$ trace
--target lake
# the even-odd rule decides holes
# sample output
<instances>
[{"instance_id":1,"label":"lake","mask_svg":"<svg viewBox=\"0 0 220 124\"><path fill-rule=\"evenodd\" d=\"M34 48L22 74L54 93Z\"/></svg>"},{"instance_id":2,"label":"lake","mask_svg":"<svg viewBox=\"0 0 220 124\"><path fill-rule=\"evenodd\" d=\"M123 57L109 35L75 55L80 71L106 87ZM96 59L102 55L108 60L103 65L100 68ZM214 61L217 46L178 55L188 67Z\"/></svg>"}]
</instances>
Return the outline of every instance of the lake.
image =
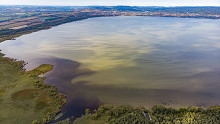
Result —
<instances>
[{"instance_id":1,"label":"lake","mask_svg":"<svg viewBox=\"0 0 220 124\"><path fill-rule=\"evenodd\" d=\"M211 105L220 105L220 20L184 18L164 17L128 17L121 16L117 17L106 17L92 18L60 25L47 30L43 30L16 38L16 40L6 41L0 44L0 48L7 56L28 62L27 70L33 69L41 64L54 64L54 70L44 75L47 77L46 82L56 86L58 90L67 96L69 100L63 109L64 114L61 119L73 116L78 117L84 113L84 109L89 108L93 109L102 104L108 103L116 105L125 104L130 104L134 106L141 105L150 108L156 104L160 104L176 108L180 107L195 106L205 107Z\"/></svg>"}]
</instances>

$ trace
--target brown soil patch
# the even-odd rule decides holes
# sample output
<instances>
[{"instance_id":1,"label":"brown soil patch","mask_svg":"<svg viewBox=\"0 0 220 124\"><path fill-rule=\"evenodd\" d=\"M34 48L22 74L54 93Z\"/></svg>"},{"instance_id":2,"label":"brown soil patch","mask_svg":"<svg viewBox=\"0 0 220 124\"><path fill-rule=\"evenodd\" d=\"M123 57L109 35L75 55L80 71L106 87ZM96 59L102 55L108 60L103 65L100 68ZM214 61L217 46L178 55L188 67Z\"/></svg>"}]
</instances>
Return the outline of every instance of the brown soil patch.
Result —
<instances>
[{"instance_id":1,"label":"brown soil patch","mask_svg":"<svg viewBox=\"0 0 220 124\"><path fill-rule=\"evenodd\" d=\"M22 90L17 92L12 95L12 98L15 99L33 99L34 98L39 94L40 90L36 89L24 89L26 90Z\"/></svg>"}]
</instances>

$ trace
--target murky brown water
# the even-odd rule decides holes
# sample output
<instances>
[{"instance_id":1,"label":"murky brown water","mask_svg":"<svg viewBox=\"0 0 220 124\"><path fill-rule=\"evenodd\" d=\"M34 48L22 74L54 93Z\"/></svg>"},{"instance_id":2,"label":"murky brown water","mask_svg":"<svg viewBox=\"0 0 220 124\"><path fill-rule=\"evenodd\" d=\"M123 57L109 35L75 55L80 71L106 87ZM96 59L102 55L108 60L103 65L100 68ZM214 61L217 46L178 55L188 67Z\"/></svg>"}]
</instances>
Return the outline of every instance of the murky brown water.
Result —
<instances>
[{"instance_id":1,"label":"murky brown water","mask_svg":"<svg viewBox=\"0 0 220 124\"><path fill-rule=\"evenodd\" d=\"M48 83L56 85L60 91L68 96L69 100L63 111L66 113L65 118L72 115L79 116L83 113L85 108L94 108L104 103L142 105L148 107L159 104L175 107L194 105L200 106L215 105L220 105L220 21L218 20L154 17L104 17L100 18L95 18L64 24L53 28L22 36L13 41L8 41L0 44L0 47L7 56L24 60L29 62L27 68L30 69L44 63L54 64L54 70L46 74Z\"/></svg>"}]
</instances>

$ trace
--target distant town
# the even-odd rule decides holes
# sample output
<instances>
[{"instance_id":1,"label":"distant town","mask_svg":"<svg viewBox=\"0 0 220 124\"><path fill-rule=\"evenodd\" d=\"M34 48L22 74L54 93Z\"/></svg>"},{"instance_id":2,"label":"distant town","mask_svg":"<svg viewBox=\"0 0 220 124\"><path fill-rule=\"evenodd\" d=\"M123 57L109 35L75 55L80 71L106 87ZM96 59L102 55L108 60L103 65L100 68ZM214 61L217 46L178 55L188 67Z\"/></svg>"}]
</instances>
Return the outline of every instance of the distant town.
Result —
<instances>
[{"instance_id":1,"label":"distant town","mask_svg":"<svg viewBox=\"0 0 220 124\"><path fill-rule=\"evenodd\" d=\"M73 21L74 19L94 17L101 16L148 16L167 17L171 17L194 18L203 18L216 19L220 19L220 7L142 7L120 6L101 6L79 7L71 7L67 6L67 7L35 6L0 6L0 30L11 29L15 30L17 29L21 29L32 26L41 25L54 22L58 22L66 20L65 22L69 20Z\"/></svg>"}]
</instances>

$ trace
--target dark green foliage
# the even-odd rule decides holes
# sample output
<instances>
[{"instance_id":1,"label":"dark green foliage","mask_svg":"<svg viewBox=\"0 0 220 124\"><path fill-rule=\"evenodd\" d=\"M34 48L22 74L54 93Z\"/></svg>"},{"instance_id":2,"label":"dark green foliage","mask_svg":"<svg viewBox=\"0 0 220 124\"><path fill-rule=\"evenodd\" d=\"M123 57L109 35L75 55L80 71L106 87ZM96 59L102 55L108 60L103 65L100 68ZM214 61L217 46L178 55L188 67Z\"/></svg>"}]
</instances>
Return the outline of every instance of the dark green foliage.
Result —
<instances>
[{"instance_id":1,"label":"dark green foliage","mask_svg":"<svg viewBox=\"0 0 220 124\"><path fill-rule=\"evenodd\" d=\"M92 115L91 113L91 119L93 120L97 120L103 117L103 116L105 117L105 121L110 123L113 124L133 124L131 123L138 124L145 124L149 123L148 119L145 117L143 112L141 108L135 108L135 110L132 106L128 105L121 105L115 108L114 109L112 105L101 105L97 110L96 109Z\"/></svg>"},{"instance_id":2,"label":"dark green foliage","mask_svg":"<svg viewBox=\"0 0 220 124\"><path fill-rule=\"evenodd\" d=\"M150 112L152 119L152 123L190 123L194 124L199 123L197 124L210 123L220 123L220 109L217 107L212 107L208 108L205 110L201 108L197 107L193 107L183 108L177 109L167 108L163 106L155 106L151 109L153 110Z\"/></svg>"},{"instance_id":3,"label":"dark green foliage","mask_svg":"<svg viewBox=\"0 0 220 124\"><path fill-rule=\"evenodd\" d=\"M128 113L118 118L114 119L113 119L110 121L108 122L111 124L149 124L149 120L145 117L143 111L139 109L133 109L131 112L131 109L128 109L127 113L128 111Z\"/></svg>"},{"instance_id":4,"label":"dark green foliage","mask_svg":"<svg viewBox=\"0 0 220 124\"><path fill-rule=\"evenodd\" d=\"M93 114L88 114L87 113L86 118L76 121L76 124L82 123L83 122L87 122L89 123L91 121L84 121L87 120L91 120L95 121L92 123L103 121L103 123L118 124L219 124L220 122L220 107L216 106L210 107L206 109L205 109L198 107L192 107L175 109L168 107L169 108L159 105L154 106L151 110L148 110L143 107L139 107L133 108L132 106L126 105L122 105L115 108L112 107L112 105L102 105L96 110L95 110ZM149 117L147 116L150 115Z\"/></svg>"}]
</instances>

